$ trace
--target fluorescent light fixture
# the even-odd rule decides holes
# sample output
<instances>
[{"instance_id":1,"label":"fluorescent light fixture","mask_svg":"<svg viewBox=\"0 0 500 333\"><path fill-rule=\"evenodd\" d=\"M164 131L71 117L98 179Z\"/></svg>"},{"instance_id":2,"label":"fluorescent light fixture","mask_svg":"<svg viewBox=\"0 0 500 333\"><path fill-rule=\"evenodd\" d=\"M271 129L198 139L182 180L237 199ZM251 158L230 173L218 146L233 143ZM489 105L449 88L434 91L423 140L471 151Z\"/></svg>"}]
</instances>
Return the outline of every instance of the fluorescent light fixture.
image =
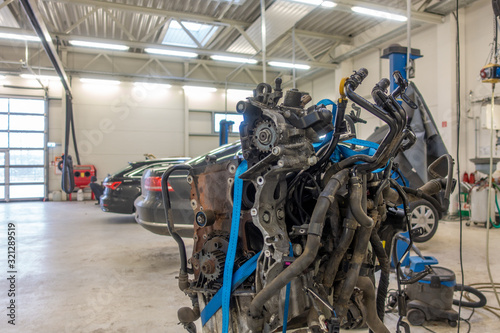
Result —
<instances>
[{"instance_id":1,"label":"fluorescent light fixture","mask_svg":"<svg viewBox=\"0 0 500 333\"><path fill-rule=\"evenodd\" d=\"M25 79L38 79L44 81L59 81L60 79L58 76L42 75L24 74L22 74L19 76Z\"/></svg>"},{"instance_id":2,"label":"fluorescent light fixture","mask_svg":"<svg viewBox=\"0 0 500 333\"><path fill-rule=\"evenodd\" d=\"M129 47L125 45L114 44L102 43L83 41L75 40L69 40L70 45L85 47L93 48L108 49L113 50L124 51L129 50Z\"/></svg>"},{"instance_id":3,"label":"fluorescent light fixture","mask_svg":"<svg viewBox=\"0 0 500 333\"><path fill-rule=\"evenodd\" d=\"M145 48L145 52L153 54L156 54L170 56L182 57L193 58L198 56L198 54L193 52L188 52L171 50L161 49L149 48Z\"/></svg>"},{"instance_id":4,"label":"fluorescent light fixture","mask_svg":"<svg viewBox=\"0 0 500 333\"><path fill-rule=\"evenodd\" d=\"M158 83L140 82L133 82L134 86L147 88L148 89L166 88L170 88L173 86L169 84Z\"/></svg>"},{"instance_id":5,"label":"fluorescent light fixture","mask_svg":"<svg viewBox=\"0 0 500 333\"><path fill-rule=\"evenodd\" d=\"M301 64L297 64L282 62L272 61L267 63L271 66L277 67L288 68L302 69L306 70L310 69L310 66L308 65Z\"/></svg>"},{"instance_id":6,"label":"fluorescent light fixture","mask_svg":"<svg viewBox=\"0 0 500 333\"><path fill-rule=\"evenodd\" d=\"M23 35L7 33L0 33L0 38L3 39L11 39L25 41L34 41L38 42L40 41L39 37L31 35Z\"/></svg>"},{"instance_id":7,"label":"fluorescent light fixture","mask_svg":"<svg viewBox=\"0 0 500 333\"><path fill-rule=\"evenodd\" d=\"M333 8L337 6L337 3L330 1L323 1L321 4L322 7L329 8Z\"/></svg>"},{"instance_id":8,"label":"fluorescent light fixture","mask_svg":"<svg viewBox=\"0 0 500 333\"><path fill-rule=\"evenodd\" d=\"M47 142L47 147L50 148L54 148L59 145L62 145L55 142Z\"/></svg>"},{"instance_id":9,"label":"fluorescent light fixture","mask_svg":"<svg viewBox=\"0 0 500 333\"><path fill-rule=\"evenodd\" d=\"M186 85L182 88L186 91L184 92L195 93L211 93L216 91L217 89L213 87L196 86L192 86Z\"/></svg>"},{"instance_id":10,"label":"fluorescent light fixture","mask_svg":"<svg viewBox=\"0 0 500 333\"><path fill-rule=\"evenodd\" d=\"M98 79L84 78L80 78L80 81L83 83L91 84L96 85L117 85L121 83L120 81L116 80L108 80Z\"/></svg>"},{"instance_id":11,"label":"fluorescent light fixture","mask_svg":"<svg viewBox=\"0 0 500 333\"><path fill-rule=\"evenodd\" d=\"M213 60L230 62L241 63L256 64L258 61L254 59L238 57L227 56L219 55L212 55L211 57Z\"/></svg>"},{"instance_id":12,"label":"fluorescent light fixture","mask_svg":"<svg viewBox=\"0 0 500 333\"><path fill-rule=\"evenodd\" d=\"M363 7L353 6L351 10L357 13L368 15L380 18L388 19L403 22L407 21L407 18L404 16L376 10Z\"/></svg>"},{"instance_id":13,"label":"fluorescent light fixture","mask_svg":"<svg viewBox=\"0 0 500 333\"><path fill-rule=\"evenodd\" d=\"M322 0L292 0L293 2L297 2L310 5L315 5L315 6L319 5L324 1Z\"/></svg>"}]
</instances>

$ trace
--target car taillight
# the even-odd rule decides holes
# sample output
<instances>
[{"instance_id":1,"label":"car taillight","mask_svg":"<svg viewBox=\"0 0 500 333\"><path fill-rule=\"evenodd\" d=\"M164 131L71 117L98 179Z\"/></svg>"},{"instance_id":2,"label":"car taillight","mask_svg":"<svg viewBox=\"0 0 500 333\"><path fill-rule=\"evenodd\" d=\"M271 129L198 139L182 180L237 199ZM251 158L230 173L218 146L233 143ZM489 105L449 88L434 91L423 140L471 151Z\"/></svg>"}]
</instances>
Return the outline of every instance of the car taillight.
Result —
<instances>
[{"instance_id":1,"label":"car taillight","mask_svg":"<svg viewBox=\"0 0 500 333\"><path fill-rule=\"evenodd\" d=\"M144 186L145 190L150 191L161 192L161 177L147 177L145 180ZM174 190L172 186L168 183L168 190L169 192L173 192Z\"/></svg>"},{"instance_id":2,"label":"car taillight","mask_svg":"<svg viewBox=\"0 0 500 333\"><path fill-rule=\"evenodd\" d=\"M115 190L119 187L122 182L120 181L116 181L112 182L105 182L103 183L104 187L109 188L113 190Z\"/></svg>"}]
</instances>

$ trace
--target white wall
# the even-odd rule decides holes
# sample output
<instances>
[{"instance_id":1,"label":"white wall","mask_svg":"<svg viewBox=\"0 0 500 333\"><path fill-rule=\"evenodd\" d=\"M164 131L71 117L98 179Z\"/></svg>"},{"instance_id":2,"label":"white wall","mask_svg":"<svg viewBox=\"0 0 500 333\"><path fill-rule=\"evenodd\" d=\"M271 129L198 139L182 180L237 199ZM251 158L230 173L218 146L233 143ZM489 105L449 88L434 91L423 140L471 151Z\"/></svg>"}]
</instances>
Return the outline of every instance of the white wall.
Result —
<instances>
[{"instance_id":1,"label":"white wall","mask_svg":"<svg viewBox=\"0 0 500 333\"><path fill-rule=\"evenodd\" d=\"M108 173L113 173L125 167L129 161L143 160L146 153L153 154L157 157L197 156L217 147L219 143L218 135L212 132L212 111L225 112L226 106L224 91L220 89L212 93L186 93L180 85L167 88L159 86L135 85L131 82L122 82L118 85L104 86L83 83L77 78L72 78L73 106L77 140L81 163L95 165L99 182L103 180ZM64 152L65 100L61 83L51 83L49 90L49 141L57 143L57 147L48 149L49 161L53 161ZM8 89L0 86L0 95L9 96L26 96L43 97L44 90ZM60 190L60 176L55 174L55 166L50 166L49 175L49 191ZM40 87L37 83L9 76L6 84L22 86ZM235 113L235 104L245 96L229 95L227 102L227 111ZM70 151L75 164L77 163L71 142ZM238 135L229 137L230 142L240 139ZM197 110L206 112L193 112Z\"/></svg>"}]
</instances>

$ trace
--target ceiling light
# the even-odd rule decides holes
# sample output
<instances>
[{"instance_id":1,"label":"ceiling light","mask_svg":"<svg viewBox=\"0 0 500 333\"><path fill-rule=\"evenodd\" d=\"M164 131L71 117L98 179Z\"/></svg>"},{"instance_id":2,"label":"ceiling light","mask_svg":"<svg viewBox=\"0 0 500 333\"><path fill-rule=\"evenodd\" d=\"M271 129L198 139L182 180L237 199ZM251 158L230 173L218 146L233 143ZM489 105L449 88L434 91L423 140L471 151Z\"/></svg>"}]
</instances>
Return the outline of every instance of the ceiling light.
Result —
<instances>
[{"instance_id":1,"label":"ceiling light","mask_svg":"<svg viewBox=\"0 0 500 333\"><path fill-rule=\"evenodd\" d=\"M41 75L26 74L22 74L19 76L25 79L37 79L47 81L47 80L54 81L58 81L61 79L57 76Z\"/></svg>"},{"instance_id":2,"label":"ceiling light","mask_svg":"<svg viewBox=\"0 0 500 333\"><path fill-rule=\"evenodd\" d=\"M7 33L0 33L0 38L5 39L10 39L26 41L35 41L39 42L40 40L37 36L29 35L23 35Z\"/></svg>"},{"instance_id":3,"label":"ceiling light","mask_svg":"<svg viewBox=\"0 0 500 333\"><path fill-rule=\"evenodd\" d=\"M6 78L6 76L4 75L0 75L0 80L5 80Z\"/></svg>"},{"instance_id":4,"label":"ceiling light","mask_svg":"<svg viewBox=\"0 0 500 333\"><path fill-rule=\"evenodd\" d=\"M184 57L193 58L198 56L198 54L193 52L187 52L171 50L161 49L149 48L145 48L145 52L153 54L165 55L170 56Z\"/></svg>"},{"instance_id":5,"label":"ceiling light","mask_svg":"<svg viewBox=\"0 0 500 333\"><path fill-rule=\"evenodd\" d=\"M80 82L85 83L96 85L117 85L121 83L120 81L116 80L108 80L98 79L84 78L80 78Z\"/></svg>"},{"instance_id":6,"label":"ceiling light","mask_svg":"<svg viewBox=\"0 0 500 333\"><path fill-rule=\"evenodd\" d=\"M268 63L270 66L288 68L302 69L306 70L310 69L310 66L308 65L301 64L297 64L282 62L270 61L272 62L268 62Z\"/></svg>"},{"instance_id":7,"label":"ceiling light","mask_svg":"<svg viewBox=\"0 0 500 333\"><path fill-rule=\"evenodd\" d=\"M166 88L170 88L173 86L169 84L158 83L140 82L134 82L134 86L147 88L147 89Z\"/></svg>"},{"instance_id":8,"label":"ceiling light","mask_svg":"<svg viewBox=\"0 0 500 333\"><path fill-rule=\"evenodd\" d=\"M213 87L195 86L191 86L185 85L187 86L183 86L183 88L186 92L193 93L211 93L216 91L217 89Z\"/></svg>"},{"instance_id":9,"label":"ceiling light","mask_svg":"<svg viewBox=\"0 0 500 333\"><path fill-rule=\"evenodd\" d=\"M323 1L321 4L322 7L328 8L332 8L337 6L337 3L330 1Z\"/></svg>"},{"instance_id":10,"label":"ceiling light","mask_svg":"<svg viewBox=\"0 0 500 333\"><path fill-rule=\"evenodd\" d=\"M102 43L83 41L75 40L70 40L69 42L71 45L85 47L106 49L124 51L129 50L129 47L125 45L114 44Z\"/></svg>"},{"instance_id":11,"label":"ceiling light","mask_svg":"<svg viewBox=\"0 0 500 333\"><path fill-rule=\"evenodd\" d=\"M292 0L292 1L301 3L311 5L315 5L315 6L319 5L324 1L322 0Z\"/></svg>"},{"instance_id":12,"label":"ceiling light","mask_svg":"<svg viewBox=\"0 0 500 333\"><path fill-rule=\"evenodd\" d=\"M404 22L408 19L404 16L376 10L363 7L353 6L351 10L357 13L368 15L381 18L399 21Z\"/></svg>"},{"instance_id":13,"label":"ceiling light","mask_svg":"<svg viewBox=\"0 0 500 333\"><path fill-rule=\"evenodd\" d=\"M241 63L256 64L257 62L257 60L253 59L238 57L227 56L219 55L212 55L211 57L213 60L230 62Z\"/></svg>"}]
</instances>

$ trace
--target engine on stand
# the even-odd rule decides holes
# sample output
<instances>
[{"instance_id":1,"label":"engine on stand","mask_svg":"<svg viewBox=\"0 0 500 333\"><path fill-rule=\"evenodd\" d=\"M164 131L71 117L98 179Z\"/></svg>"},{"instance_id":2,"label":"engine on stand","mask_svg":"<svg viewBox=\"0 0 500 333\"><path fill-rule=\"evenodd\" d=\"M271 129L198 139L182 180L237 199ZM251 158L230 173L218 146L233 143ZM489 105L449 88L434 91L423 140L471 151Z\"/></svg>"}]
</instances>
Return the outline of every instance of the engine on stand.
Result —
<instances>
[{"instance_id":1,"label":"engine on stand","mask_svg":"<svg viewBox=\"0 0 500 333\"><path fill-rule=\"evenodd\" d=\"M420 189L411 191L397 184L391 177L393 157L402 150L410 147L416 138L406 124L406 113L394 98L405 93L406 81L399 80L400 87L390 96L386 92L389 82L386 78L375 85L372 94L377 104L372 104L354 92L368 74L365 68L342 80L340 87L341 97L331 111L323 104L306 107L311 100L309 94L293 89L286 92L282 102L281 80L277 78L274 90L266 83L259 84L250 98L237 104L237 111L245 117L240 126L242 154L239 158L218 160L213 156L207 156L205 165L193 168L185 166L189 173L187 180L191 186L190 201L195 214L193 252L187 267L184 245L167 217L170 232L179 244L181 259L179 286L192 300L193 307L179 309L179 321L191 332L196 331L193 323L201 315L204 332L271 332L302 328L318 332L337 332L341 328L358 328L368 326L373 332L389 332L383 322L385 300L389 281L389 261L387 252L396 233L408 229L408 201L430 196L444 189L449 183L441 179L434 179ZM348 98L389 125L389 131L380 145L352 138L343 120ZM165 188L171 171L167 171L161 179ZM374 272L381 269L381 279L376 284ZM169 211L168 192L164 188L165 206ZM405 209L397 208L401 203ZM451 179L451 169L447 176Z\"/></svg>"}]
</instances>

